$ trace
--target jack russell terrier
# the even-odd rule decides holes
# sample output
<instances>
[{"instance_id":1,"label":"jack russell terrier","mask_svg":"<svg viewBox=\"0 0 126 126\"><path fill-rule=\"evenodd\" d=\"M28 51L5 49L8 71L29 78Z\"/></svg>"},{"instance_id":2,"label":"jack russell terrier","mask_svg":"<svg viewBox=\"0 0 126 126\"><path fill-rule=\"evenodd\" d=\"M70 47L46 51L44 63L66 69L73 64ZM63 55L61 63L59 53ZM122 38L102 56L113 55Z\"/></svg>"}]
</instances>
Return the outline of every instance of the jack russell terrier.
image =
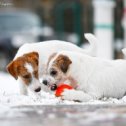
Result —
<instances>
[{"instance_id":1,"label":"jack russell terrier","mask_svg":"<svg viewBox=\"0 0 126 126\"><path fill-rule=\"evenodd\" d=\"M10 62L7 67L7 71L19 82L20 86L20 93L26 95L27 95L27 89L29 89L33 92L40 92L40 91L42 87L43 91L46 86L42 86L39 79L44 77L42 77L42 76L45 71L46 66L49 56L53 53L59 51L65 50L78 52L83 53L90 55L94 55L94 51L96 48L96 40L95 36L89 33L87 33L86 35L85 33L85 38L88 40L91 45L91 48L87 51L88 50L84 50L71 43L57 40L54 40L37 43L27 44L22 45L19 49L16 55L13 60L13 61Z\"/></svg>"},{"instance_id":2,"label":"jack russell terrier","mask_svg":"<svg viewBox=\"0 0 126 126\"><path fill-rule=\"evenodd\" d=\"M91 57L91 56L76 52L64 51L60 51L62 52L55 53L50 57L48 61L48 65L46 70L46 74L44 80L49 87L54 86L52 85L57 85L64 82L64 81L68 80L70 85L75 89L71 90L67 90L67 89L62 93L61 97L66 100L84 101L85 102L94 99L99 99L103 97L110 97L119 98L123 97L126 93L126 60L107 60L95 57ZM123 53L126 54L126 49L123 49Z\"/></svg>"}]
</instances>

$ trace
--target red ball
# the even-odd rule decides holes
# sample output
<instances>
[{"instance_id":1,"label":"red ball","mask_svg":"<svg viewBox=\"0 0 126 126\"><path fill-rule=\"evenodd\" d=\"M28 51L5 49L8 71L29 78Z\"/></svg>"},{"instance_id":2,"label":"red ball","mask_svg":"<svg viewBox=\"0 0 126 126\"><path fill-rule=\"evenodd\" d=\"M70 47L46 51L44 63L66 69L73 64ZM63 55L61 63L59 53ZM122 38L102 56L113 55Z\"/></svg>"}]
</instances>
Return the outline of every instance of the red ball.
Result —
<instances>
[{"instance_id":1,"label":"red ball","mask_svg":"<svg viewBox=\"0 0 126 126\"><path fill-rule=\"evenodd\" d=\"M56 97L62 96L60 95L63 93L64 89L69 89L69 90L73 89L72 86L65 84L60 84L59 88L58 86L56 91L55 94Z\"/></svg>"}]
</instances>

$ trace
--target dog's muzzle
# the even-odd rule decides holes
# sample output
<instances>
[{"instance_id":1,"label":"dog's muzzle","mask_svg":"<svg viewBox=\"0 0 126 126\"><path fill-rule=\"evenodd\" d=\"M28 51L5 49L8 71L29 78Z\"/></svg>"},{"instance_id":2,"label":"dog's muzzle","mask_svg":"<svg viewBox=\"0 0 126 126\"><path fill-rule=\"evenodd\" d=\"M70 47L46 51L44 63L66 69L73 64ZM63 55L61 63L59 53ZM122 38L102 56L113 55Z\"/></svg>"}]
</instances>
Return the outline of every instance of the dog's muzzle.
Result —
<instances>
[{"instance_id":1,"label":"dog's muzzle","mask_svg":"<svg viewBox=\"0 0 126 126\"><path fill-rule=\"evenodd\" d=\"M43 82L41 82L45 85L48 85L48 81L47 80L43 80Z\"/></svg>"}]
</instances>

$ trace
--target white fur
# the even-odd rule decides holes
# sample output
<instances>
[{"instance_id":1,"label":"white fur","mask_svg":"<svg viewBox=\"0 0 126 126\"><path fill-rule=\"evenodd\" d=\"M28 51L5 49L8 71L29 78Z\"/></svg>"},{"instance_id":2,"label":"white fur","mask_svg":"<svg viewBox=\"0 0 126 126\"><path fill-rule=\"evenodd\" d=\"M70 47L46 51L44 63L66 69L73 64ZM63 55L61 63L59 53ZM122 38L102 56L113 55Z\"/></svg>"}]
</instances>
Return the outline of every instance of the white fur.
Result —
<instances>
[{"instance_id":1,"label":"white fur","mask_svg":"<svg viewBox=\"0 0 126 126\"><path fill-rule=\"evenodd\" d=\"M28 71L30 73L34 72L33 71L33 69L31 65L27 63L26 62L25 67Z\"/></svg>"},{"instance_id":2,"label":"white fur","mask_svg":"<svg viewBox=\"0 0 126 126\"><path fill-rule=\"evenodd\" d=\"M43 69L45 68L48 60L48 57L53 53L59 51L66 50L70 51L74 51L87 54L92 55L96 54L93 52L95 47L95 44L93 44L97 42L95 36L93 36L93 35L89 33L85 35L88 35L86 36L89 41L90 39L89 44L90 42L91 46L90 48L92 49L84 50L77 46L71 43L63 41L57 40L52 40L43 42L28 44L28 43L23 45L23 46L20 47L14 59L15 59L20 56L21 56L26 53L28 53L34 51L38 52L39 54L39 73L40 77L41 77Z\"/></svg>"},{"instance_id":3,"label":"white fur","mask_svg":"<svg viewBox=\"0 0 126 126\"><path fill-rule=\"evenodd\" d=\"M39 77L41 80L44 70L45 70L48 59L49 56L55 52L64 50L73 51L74 51L87 54L92 55L94 55L94 52L91 50L94 50L95 46L96 38L92 34L88 33L86 37L88 41L89 40L90 40L89 42L91 45L91 49L88 50L84 50L71 43L57 40L54 40L42 42L29 44L28 43L21 46L18 51L15 57L14 56L14 60L18 57L24 55L22 54L28 53L34 51L38 52L39 56ZM39 84L39 80L33 80L35 84L36 83ZM32 69L28 67L30 66L27 66L30 71ZM25 90L24 88L26 87L22 86L23 87L22 90ZM21 83L23 82L20 82L20 78L19 77L19 82ZM25 92L27 91L23 91ZM43 87L43 84L42 85Z\"/></svg>"},{"instance_id":4,"label":"white fur","mask_svg":"<svg viewBox=\"0 0 126 126\"><path fill-rule=\"evenodd\" d=\"M87 51L89 55L94 56L96 56L97 50L97 44L95 43L98 43L98 39L95 37L93 37L95 36L89 33L85 33L87 34L84 34L85 38L90 42L91 42L91 45Z\"/></svg>"},{"instance_id":5,"label":"white fur","mask_svg":"<svg viewBox=\"0 0 126 126\"><path fill-rule=\"evenodd\" d=\"M106 60L90 56L76 52L64 51L60 52L52 59L53 60L61 54L67 56L72 61L72 65L71 63L67 73L66 74L67 77L71 76L72 78L76 79L78 87L76 88L78 89L69 90L65 90L62 94L62 98L64 99L71 100L88 101L94 99L99 99L103 97L111 97L120 98L124 96L126 92L126 60L114 60L116 61L110 60ZM49 67L53 64L52 60ZM125 51L123 50L124 53L126 50L125 48Z\"/></svg>"},{"instance_id":6,"label":"white fur","mask_svg":"<svg viewBox=\"0 0 126 126\"><path fill-rule=\"evenodd\" d=\"M19 76L18 79L19 80L17 80L19 84L20 94L27 95L28 93L27 88L23 81Z\"/></svg>"},{"instance_id":7,"label":"white fur","mask_svg":"<svg viewBox=\"0 0 126 126\"><path fill-rule=\"evenodd\" d=\"M28 86L28 88L32 91L33 91L40 87L40 83L35 77L34 79L33 73L33 69L31 65L27 63L23 65L25 66L25 67L30 74L31 72L31 82ZM21 94L26 95L28 94L27 87L24 83L21 77L18 77L18 80L20 91Z\"/></svg>"},{"instance_id":8,"label":"white fur","mask_svg":"<svg viewBox=\"0 0 126 126\"><path fill-rule=\"evenodd\" d=\"M32 77L32 81L30 85L29 84L29 88L32 92L33 91L41 87L40 83L38 83L38 79Z\"/></svg>"}]
</instances>

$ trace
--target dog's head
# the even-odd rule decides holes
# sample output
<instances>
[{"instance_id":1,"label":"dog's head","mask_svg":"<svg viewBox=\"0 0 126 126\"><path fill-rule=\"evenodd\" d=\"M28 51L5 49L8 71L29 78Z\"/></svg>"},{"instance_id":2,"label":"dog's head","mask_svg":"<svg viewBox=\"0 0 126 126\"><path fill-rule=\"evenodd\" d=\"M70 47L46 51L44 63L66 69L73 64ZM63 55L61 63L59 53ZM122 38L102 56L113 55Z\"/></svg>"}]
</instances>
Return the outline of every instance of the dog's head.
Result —
<instances>
[{"instance_id":1,"label":"dog's head","mask_svg":"<svg viewBox=\"0 0 126 126\"><path fill-rule=\"evenodd\" d=\"M41 89L38 76L38 62L39 56L37 52L32 52L25 54L19 57L13 61L10 62L7 67L7 71L17 80L17 79L21 79L23 83L24 84L33 91L35 92L39 92Z\"/></svg>"},{"instance_id":2,"label":"dog's head","mask_svg":"<svg viewBox=\"0 0 126 126\"><path fill-rule=\"evenodd\" d=\"M48 61L47 66L46 72L44 76L43 77L43 84L49 86L54 85L58 85L60 83L65 81L67 77L67 73L69 69L70 65L72 62L69 58L68 56L62 54L58 54L54 53L55 54L51 55Z\"/></svg>"}]
</instances>

